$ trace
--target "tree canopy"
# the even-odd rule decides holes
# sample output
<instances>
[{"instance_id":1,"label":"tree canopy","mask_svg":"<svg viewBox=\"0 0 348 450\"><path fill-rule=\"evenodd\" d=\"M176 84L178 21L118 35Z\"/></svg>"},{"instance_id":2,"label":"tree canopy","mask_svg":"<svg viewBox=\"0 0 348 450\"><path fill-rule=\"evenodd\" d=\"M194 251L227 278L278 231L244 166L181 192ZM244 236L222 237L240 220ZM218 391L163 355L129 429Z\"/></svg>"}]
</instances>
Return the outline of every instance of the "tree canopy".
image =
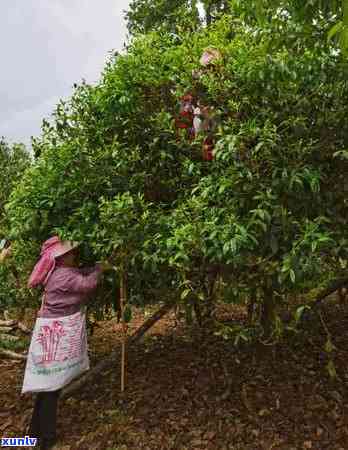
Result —
<instances>
[{"instance_id":1,"label":"tree canopy","mask_svg":"<svg viewBox=\"0 0 348 450\"><path fill-rule=\"evenodd\" d=\"M4 138L0 139L0 165L1 169L0 178L0 242L8 238L8 223L5 206L8 201L12 191L20 182L24 172L30 164L31 159L24 145L20 144L15 144L11 145L6 142ZM13 272L13 267L0 265L0 305L4 306L20 297L16 283L16 277Z\"/></svg>"},{"instance_id":2,"label":"tree canopy","mask_svg":"<svg viewBox=\"0 0 348 450\"><path fill-rule=\"evenodd\" d=\"M2 224L4 217L5 209L5 205L13 189L19 182L23 173L30 161L30 158L23 144L19 144L9 145L4 138L0 138L0 166L2 169L0 179L0 234L3 235Z\"/></svg>"},{"instance_id":3,"label":"tree canopy","mask_svg":"<svg viewBox=\"0 0 348 450\"><path fill-rule=\"evenodd\" d=\"M335 23L341 10L337 1L327 13L324 2L314 20L315 8L300 8L297 2L264 2L265 7L253 20L246 6L253 7L253 2L229 2L234 7L224 14L220 1L217 19L208 26L198 27L195 33L185 27L157 28L157 19L149 8L153 2L134 1L128 15L130 30L136 34L124 53L110 58L96 87L83 83L77 87L71 99L58 105L52 122L45 122L42 136L33 143L37 158L11 196L8 208L11 236L17 243L18 259L24 240L34 259L40 242L52 234L85 242L88 248L86 258L112 257L115 266L126 265L130 279L130 303L159 301L166 295L178 295L185 301L210 305L219 281L225 301L242 301L251 297L264 305L264 319L274 323L274 305L287 299L289 293L304 293L342 272L347 256L347 144L347 64L337 42L322 36L320 21ZM201 138L192 139L176 133L175 122L180 98L189 92L212 109L216 122L214 160L208 162L201 158ZM196 77L194 71L201 70L200 57L206 48L217 48L223 57ZM175 16L174 25L186 18L160 0L159 15L168 7L167 19ZM178 8L190 8L198 21L195 2L181 2ZM272 16L266 15L273 8Z\"/></svg>"},{"instance_id":4,"label":"tree canopy","mask_svg":"<svg viewBox=\"0 0 348 450\"><path fill-rule=\"evenodd\" d=\"M229 4L228 0L182 0L174 2L167 0L133 0L130 5L126 15L128 22L128 30L133 35L155 31L160 29L175 33L185 30L183 29L194 31L204 24L210 25L214 19L218 17L221 13L227 13L229 10Z\"/></svg>"}]
</instances>

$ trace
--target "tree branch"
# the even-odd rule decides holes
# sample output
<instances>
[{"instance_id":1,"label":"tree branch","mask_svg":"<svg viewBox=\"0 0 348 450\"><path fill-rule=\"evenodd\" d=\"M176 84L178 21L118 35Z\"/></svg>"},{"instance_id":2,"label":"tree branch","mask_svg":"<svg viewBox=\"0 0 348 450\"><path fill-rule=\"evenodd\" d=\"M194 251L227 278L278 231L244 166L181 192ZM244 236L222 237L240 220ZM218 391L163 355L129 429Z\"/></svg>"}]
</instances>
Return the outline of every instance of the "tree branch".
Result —
<instances>
[{"instance_id":1,"label":"tree branch","mask_svg":"<svg viewBox=\"0 0 348 450\"><path fill-rule=\"evenodd\" d=\"M0 348L0 355L2 355L9 358L14 359L25 360L27 359L27 355L20 354L9 350L6 350L2 348Z\"/></svg>"},{"instance_id":2,"label":"tree branch","mask_svg":"<svg viewBox=\"0 0 348 450\"><path fill-rule=\"evenodd\" d=\"M348 278L347 277L334 280L330 283L328 287L324 289L321 293L319 293L314 301L312 308L315 309L321 306L321 304L327 297L335 292L340 289L346 287L348 287Z\"/></svg>"},{"instance_id":3,"label":"tree branch","mask_svg":"<svg viewBox=\"0 0 348 450\"><path fill-rule=\"evenodd\" d=\"M110 366L116 359L120 357L120 350L121 349L117 348L109 355L104 359L98 363L95 367L88 372L77 380L73 382L62 391L62 398L66 398L71 396L74 392L81 388L86 382L94 378ZM137 329L135 333L128 339L127 345L134 344L139 341L150 328L151 328L173 308L175 304L174 302L169 302L164 305L157 311L147 320L144 323L141 327Z\"/></svg>"}]
</instances>

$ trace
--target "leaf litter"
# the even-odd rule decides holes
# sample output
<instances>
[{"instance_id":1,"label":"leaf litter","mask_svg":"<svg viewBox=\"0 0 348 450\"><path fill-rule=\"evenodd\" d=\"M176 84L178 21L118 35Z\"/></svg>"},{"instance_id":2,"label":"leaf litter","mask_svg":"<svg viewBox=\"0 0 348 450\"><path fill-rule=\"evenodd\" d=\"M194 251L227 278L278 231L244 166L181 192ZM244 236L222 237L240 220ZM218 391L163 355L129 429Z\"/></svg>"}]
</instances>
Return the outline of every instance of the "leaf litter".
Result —
<instances>
[{"instance_id":1,"label":"leaf litter","mask_svg":"<svg viewBox=\"0 0 348 450\"><path fill-rule=\"evenodd\" d=\"M325 309L326 320L335 346L334 361L338 377L335 381L328 376L322 351L325 344L325 332L314 322L304 334L280 343L270 349L259 346L236 348L229 342L223 341L218 337L187 328L183 323L177 324L174 315L161 320L143 341L130 349L127 371L127 390L123 396L120 392L120 366L118 361L101 375L70 398L61 402L59 407L58 428L59 441L56 450L230 450L296 450L300 449L329 450L343 450L348 448L348 399L347 390L348 374L346 367L348 340L348 310L340 305L330 304ZM24 364L2 359L0 363L0 430L3 437L24 436L29 419L33 400L31 395L20 396ZM119 325L113 321L101 323L90 340L91 363L96 363L120 343L122 334ZM145 318L139 310L131 327L136 329ZM232 306L229 316L230 321L241 321L239 309L235 315ZM224 320L227 313L224 306Z\"/></svg>"}]
</instances>

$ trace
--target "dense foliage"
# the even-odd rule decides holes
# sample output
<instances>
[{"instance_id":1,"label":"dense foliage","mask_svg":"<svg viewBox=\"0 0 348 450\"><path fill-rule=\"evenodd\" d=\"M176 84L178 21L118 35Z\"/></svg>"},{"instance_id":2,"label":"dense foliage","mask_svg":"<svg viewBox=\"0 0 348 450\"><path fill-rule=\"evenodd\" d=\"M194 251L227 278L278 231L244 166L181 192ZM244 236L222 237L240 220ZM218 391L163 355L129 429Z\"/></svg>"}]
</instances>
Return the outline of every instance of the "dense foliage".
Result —
<instances>
[{"instance_id":1,"label":"dense foliage","mask_svg":"<svg viewBox=\"0 0 348 450\"><path fill-rule=\"evenodd\" d=\"M5 205L12 190L18 183L25 169L30 161L29 156L24 146L20 144L9 145L2 137L0 140L0 165L1 169L0 186L0 238L3 238L4 228L3 219L4 221Z\"/></svg>"},{"instance_id":2,"label":"dense foliage","mask_svg":"<svg viewBox=\"0 0 348 450\"><path fill-rule=\"evenodd\" d=\"M0 241L7 238L8 222L6 219L5 206L13 189L20 183L23 173L30 163L30 157L24 146L20 144L9 145L2 137L0 143L0 165L1 169L0 178ZM20 297L20 293L16 281L18 274L13 264L7 264L5 265L0 265L0 306L3 307Z\"/></svg>"},{"instance_id":3,"label":"dense foliage","mask_svg":"<svg viewBox=\"0 0 348 450\"><path fill-rule=\"evenodd\" d=\"M133 35L140 33L147 33L161 29L171 33L175 33L185 30L183 29L194 31L198 29L203 23L209 24L222 13L229 12L229 4L228 0L180 0L175 2L168 0L133 0L130 5L126 15L129 32Z\"/></svg>"},{"instance_id":4,"label":"dense foliage","mask_svg":"<svg viewBox=\"0 0 348 450\"><path fill-rule=\"evenodd\" d=\"M304 15L273 13L272 20L259 21L267 9L261 11L255 22L241 2L230 2L236 6L227 14L222 14L208 27L203 26L193 34L185 28L173 34L161 29L134 37L124 54L115 56L107 64L100 83L94 87L83 83L77 87L70 101L58 105L53 122L45 122L42 136L34 142L37 158L15 190L8 205L8 217L11 223L11 236L16 242L17 257L23 261L23 241L30 261L34 262L40 242L53 233L85 242L85 259L111 257L115 265L128 271L131 303L156 302L173 295L192 305L203 305L203 314L210 315L215 295L234 302L250 299L263 305L262 322L265 328L277 322L275 305L287 301L289 295L305 293L341 272L347 258L347 165L348 131L346 123L348 108L347 64L336 42L324 38L317 21L309 27ZM203 161L201 155L201 137L191 140L183 135L178 137L174 124L180 97L190 91L212 109L218 126L214 162ZM208 47L219 49L223 58L194 78L203 50ZM145 21L143 29L136 24L135 13L149 2L134 2L131 11L132 31L155 29ZM337 17L331 10L332 15L321 20L334 23Z\"/></svg>"}]
</instances>

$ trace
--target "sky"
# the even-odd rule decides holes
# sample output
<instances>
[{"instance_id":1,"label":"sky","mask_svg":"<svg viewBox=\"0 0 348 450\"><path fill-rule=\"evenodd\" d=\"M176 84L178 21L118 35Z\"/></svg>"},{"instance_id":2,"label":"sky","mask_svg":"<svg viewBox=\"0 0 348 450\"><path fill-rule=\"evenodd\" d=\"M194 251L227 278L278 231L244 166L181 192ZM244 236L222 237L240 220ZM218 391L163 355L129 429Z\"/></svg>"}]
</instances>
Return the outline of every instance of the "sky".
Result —
<instances>
[{"instance_id":1,"label":"sky","mask_svg":"<svg viewBox=\"0 0 348 450\"><path fill-rule=\"evenodd\" d=\"M0 135L10 142L23 142L29 146L31 136L39 136L42 120L49 117L58 101L71 96L73 84L84 79L91 84L97 81L110 51L122 49L127 34L123 11L128 7L130 0L0 0Z\"/></svg>"}]
</instances>

